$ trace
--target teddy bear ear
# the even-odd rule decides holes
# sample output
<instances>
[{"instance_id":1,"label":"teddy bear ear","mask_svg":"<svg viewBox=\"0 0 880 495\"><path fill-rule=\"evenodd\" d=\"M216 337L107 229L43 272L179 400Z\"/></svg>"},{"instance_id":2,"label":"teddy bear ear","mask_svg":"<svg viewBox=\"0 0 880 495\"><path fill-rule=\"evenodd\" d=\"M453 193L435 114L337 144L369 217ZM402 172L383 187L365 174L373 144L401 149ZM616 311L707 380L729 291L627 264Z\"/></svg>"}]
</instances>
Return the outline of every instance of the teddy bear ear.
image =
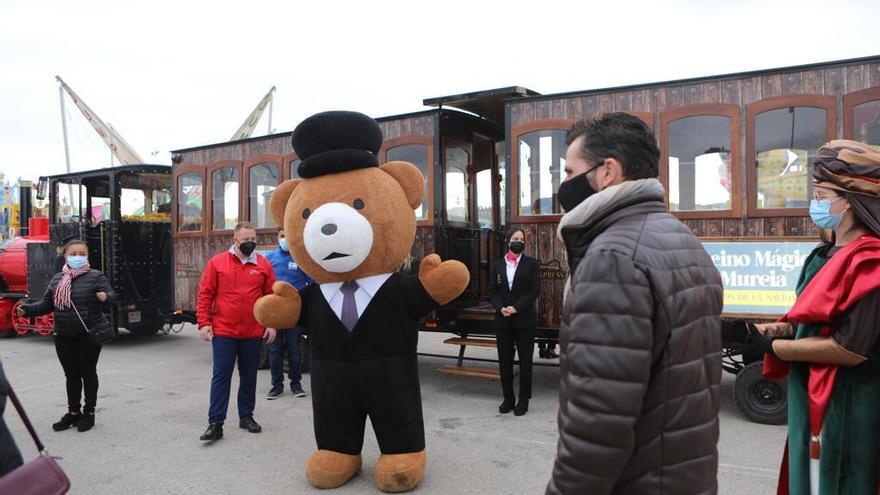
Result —
<instances>
[{"instance_id":1,"label":"teddy bear ear","mask_svg":"<svg viewBox=\"0 0 880 495\"><path fill-rule=\"evenodd\" d=\"M291 179L283 182L273 191L270 201L270 210L277 226L284 226L284 216L287 204L291 195L298 184L303 181L300 179Z\"/></svg>"},{"instance_id":2,"label":"teddy bear ear","mask_svg":"<svg viewBox=\"0 0 880 495\"><path fill-rule=\"evenodd\" d=\"M411 163L402 161L391 161L379 167L393 177L402 187L411 208L415 209L422 203L424 194L424 177L416 166Z\"/></svg>"}]
</instances>

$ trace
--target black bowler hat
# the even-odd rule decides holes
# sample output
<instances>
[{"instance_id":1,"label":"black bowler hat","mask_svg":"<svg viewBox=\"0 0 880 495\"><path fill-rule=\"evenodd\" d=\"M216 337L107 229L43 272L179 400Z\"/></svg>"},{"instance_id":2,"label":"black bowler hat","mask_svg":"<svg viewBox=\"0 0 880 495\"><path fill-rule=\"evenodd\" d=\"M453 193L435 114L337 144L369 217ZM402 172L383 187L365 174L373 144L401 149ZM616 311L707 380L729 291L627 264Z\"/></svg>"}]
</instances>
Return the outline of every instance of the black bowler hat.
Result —
<instances>
[{"instance_id":1,"label":"black bowler hat","mask_svg":"<svg viewBox=\"0 0 880 495\"><path fill-rule=\"evenodd\" d=\"M383 141L383 137L381 129L375 120L361 113L348 111L327 111L310 116L296 127L292 135L292 145L297 155L302 161L298 167L298 175L303 178L310 178L328 174L379 166L378 154Z\"/></svg>"}]
</instances>

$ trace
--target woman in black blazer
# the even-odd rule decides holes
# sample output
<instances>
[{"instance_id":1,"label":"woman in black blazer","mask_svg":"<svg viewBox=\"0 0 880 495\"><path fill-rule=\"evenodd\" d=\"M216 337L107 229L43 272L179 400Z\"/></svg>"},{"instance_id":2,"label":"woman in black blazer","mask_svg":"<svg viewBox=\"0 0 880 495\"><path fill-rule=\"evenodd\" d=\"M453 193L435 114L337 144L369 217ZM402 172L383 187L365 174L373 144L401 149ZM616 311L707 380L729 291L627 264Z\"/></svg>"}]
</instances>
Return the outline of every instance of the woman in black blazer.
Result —
<instances>
[{"instance_id":1,"label":"woman in black blazer","mask_svg":"<svg viewBox=\"0 0 880 495\"><path fill-rule=\"evenodd\" d=\"M489 284L489 298L496 310L495 327L502 388L504 399L498 410L502 414L514 410L515 415L520 416L526 414L531 393L532 373L532 362L534 350L534 335L537 324L537 315L534 303L540 292L539 264L536 259L523 254L525 247L525 236L523 230L513 230L506 235L508 250L504 257L493 264ZM514 342L518 351L520 376L519 399L514 406L513 372Z\"/></svg>"}]
</instances>

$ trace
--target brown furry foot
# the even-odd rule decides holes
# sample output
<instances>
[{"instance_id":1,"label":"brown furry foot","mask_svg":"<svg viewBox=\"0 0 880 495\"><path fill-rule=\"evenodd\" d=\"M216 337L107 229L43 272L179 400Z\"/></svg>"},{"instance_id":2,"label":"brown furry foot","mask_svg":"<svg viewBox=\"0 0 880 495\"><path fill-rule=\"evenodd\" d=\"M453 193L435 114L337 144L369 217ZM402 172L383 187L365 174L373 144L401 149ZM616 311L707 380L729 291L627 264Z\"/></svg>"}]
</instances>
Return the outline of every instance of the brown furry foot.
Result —
<instances>
[{"instance_id":1,"label":"brown furry foot","mask_svg":"<svg viewBox=\"0 0 880 495\"><path fill-rule=\"evenodd\" d=\"M310 458L308 462L306 472L308 480L314 487L327 489L339 487L344 484L360 471L362 462L360 455L350 455L328 450L317 450Z\"/></svg>"},{"instance_id":2,"label":"brown furry foot","mask_svg":"<svg viewBox=\"0 0 880 495\"><path fill-rule=\"evenodd\" d=\"M426 465L426 450L420 452L401 454L381 455L374 469L374 479L380 491L395 493L408 491L419 485L423 478Z\"/></svg>"}]
</instances>

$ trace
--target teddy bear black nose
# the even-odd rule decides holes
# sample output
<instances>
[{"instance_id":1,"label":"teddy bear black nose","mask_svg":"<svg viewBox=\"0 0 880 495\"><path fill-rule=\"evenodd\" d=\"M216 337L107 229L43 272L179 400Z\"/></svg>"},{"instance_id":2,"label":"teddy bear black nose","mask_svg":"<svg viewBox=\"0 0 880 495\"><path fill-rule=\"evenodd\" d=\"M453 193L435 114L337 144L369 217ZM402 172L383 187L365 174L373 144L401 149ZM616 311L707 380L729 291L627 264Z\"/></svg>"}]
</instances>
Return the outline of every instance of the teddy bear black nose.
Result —
<instances>
[{"instance_id":1,"label":"teddy bear black nose","mask_svg":"<svg viewBox=\"0 0 880 495\"><path fill-rule=\"evenodd\" d=\"M323 225L321 229L322 233L329 236L329 235L333 235L337 230L337 226L335 224L329 223L324 225Z\"/></svg>"}]
</instances>

